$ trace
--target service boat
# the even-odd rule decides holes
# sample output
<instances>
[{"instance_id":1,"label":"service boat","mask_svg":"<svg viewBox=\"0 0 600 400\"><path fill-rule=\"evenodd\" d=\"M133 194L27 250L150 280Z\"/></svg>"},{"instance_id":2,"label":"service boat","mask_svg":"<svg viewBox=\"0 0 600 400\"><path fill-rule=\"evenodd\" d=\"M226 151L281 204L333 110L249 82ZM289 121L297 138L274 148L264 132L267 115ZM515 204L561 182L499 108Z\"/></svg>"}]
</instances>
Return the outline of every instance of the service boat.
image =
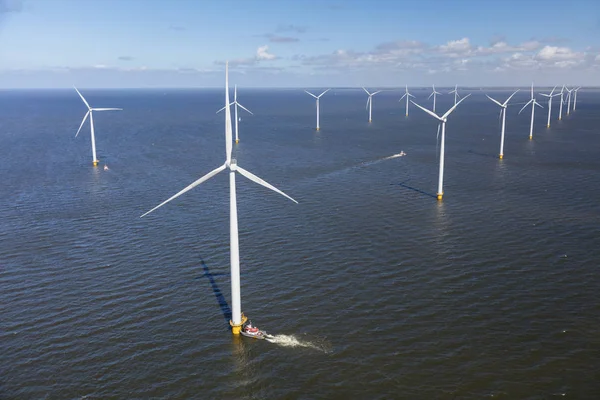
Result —
<instances>
[{"instance_id":1,"label":"service boat","mask_svg":"<svg viewBox=\"0 0 600 400\"><path fill-rule=\"evenodd\" d=\"M258 328L253 326L249 321L248 323L244 325L242 331L241 329L241 334L244 336L259 339L265 339L266 334L267 333L262 331Z\"/></svg>"}]
</instances>

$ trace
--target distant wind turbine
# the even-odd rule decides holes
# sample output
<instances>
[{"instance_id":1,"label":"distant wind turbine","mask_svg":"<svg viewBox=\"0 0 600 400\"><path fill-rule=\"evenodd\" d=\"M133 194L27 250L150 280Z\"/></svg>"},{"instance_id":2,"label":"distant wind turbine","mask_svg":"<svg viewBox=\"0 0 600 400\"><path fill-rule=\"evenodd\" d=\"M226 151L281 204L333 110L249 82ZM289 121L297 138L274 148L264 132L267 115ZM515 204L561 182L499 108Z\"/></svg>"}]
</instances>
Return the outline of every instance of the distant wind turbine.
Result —
<instances>
[{"instance_id":1,"label":"distant wind turbine","mask_svg":"<svg viewBox=\"0 0 600 400\"><path fill-rule=\"evenodd\" d=\"M91 141L92 146L93 166L97 166L99 162L96 155L95 135L93 119L93 111L114 111L123 110L120 108L91 108L88 103L75 86L74 88L81 98L86 106L87 106L88 110L84 117L76 134L75 137L77 137L80 131L88 116L90 117Z\"/></svg>"},{"instance_id":2,"label":"distant wind turbine","mask_svg":"<svg viewBox=\"0 0 600 400\"><path fill-rule=\"evenodd\" d=\"M240 334L243 325L247 319L241 311L240 274L239 245L236 193L236 182L235 177L237 172L250 180L276 192L297 203L294 199L255 175L237 165L236 159L232 159L232 130L231 117L228 80L228 63L226 63L225 96L225 129L226 151L226 159L224 164L205 175L165 201L142 215L143 217L188 191L218 174L226 169L229 169L230 187L230 251L231 273L231 283L232 319L230 322L234 336Z\"/></svg>"},{"instance_id":3,"label":"distant wind turbine","mask_svg":"<svg viewBox=\"0 0 600 400\"><path fill-rule=\"evenodd\" d=\"M450 94L454 93L454 103L456 106L457 102L457 99L460 98L459 93L458 95L457 85L455 85L455 89L449 92L448 94Z\"/></svg>"},{"instance_id":4,"label":"distant wind turbine","mask_svg":"<svg viewBox=\"0 0 600 400\"><path fill-rule=\"evenodd\" d=\"M470 96L470 94L459 101L451 108L444 114L440 117L435 113L419 105L411 100L413 104L432 116L440 121L440 123L438 126L438 133L439 135L440 124L442 133L441 137L439 175L437 198L438 200L442 200L443 194L443 182L444 166L445 144L445 127L447 118L456 108L460 103Z\"/></svg>"},{"instance_id":5,"label":"distant wind turbine","mask_svg":"<svg viewBox=\"0 0 600 400\"><path fill-rule=\"evenodd\" d=\"M550 125L551 114L552 104L552 98L558 96L562 94L560 93L553 94L556 88L556 85L549 94L540 93L542 96L547 97L548 97L548 113L547 126L549 129Z\"/></svg>"},{"instance_id":6,"label":"distant wind turbine","mask_svg":"<svg viewBox=\"0 0 600 400\"><path fill-rule=\"evenodd\" d=\"M317 131L320 130L319 117L320 119L320 105L319 101L320 97L324 95L326 92L330 90L331 89L326 89L328 90L323 91L320 95L316 96L313 94L305 90L306 94L307 93L316 99L317 119L316 125L316 129Z\"/></svg>"},{"instance_id":7,"label":"distant wind turbine","mask_svg":"<svg viewBox=\"0 0 600 400\"><path fill-rule=\"evenodd\" d=\"M562 111L564 102L563 98L565 87L565 85L562 86L560 93L560 103L559 112L559 116L558 120L561 120L562 118Z\"/></svg>"},{"instance_id":8,"label":"distant wind turbine","mask_svg":"<svg viewBox=\"0 0 600 400\"><path fill-rule=\"evenodd\" d=\"M369 93L369 91L363 87L363 89L368 95L368 99L366 104L366 108L368 108L369 112L369 123L372 122L372 117L371 119L372 113L372 97L378 93L382 91L381 90L373 93Z\"/></svg>"},{"instance_id":9,"label":"distant wind turbine","mask_svg":"<svg viewBox=\"0 0 600 400\"><path fill-rule=\"evenodd\" d=\"M578 87L574 89L574 102L573 111L577 110L576 109L577 97L577 93L580 88L581 90L581 87Z\"/></svg>"},{"instance_id":10,"label":"distant wind turbine","mask_svg":"<svg viewBox=\"0 0 600 400\"><path fill-rule=\"evenodd\" d=\"M507 100L503 103L501 103L498 101L492 98L488 95L486 94L487 97L492 101L501 107L502 117L501 139L500 148L499 158L503 160L504 135L505 137L505 127L506 111L509 100L520 90L518 88L514 93L509 96Z\"/></svg>"},{"instance_id":11,"label":"distant wind turbine","mask_svg":"<svg viewBox=\"0 0 600 400\"><path fill-rule=\"evenodd\" d=\"M238 120L239 122L238 113L238 106L252 115L254 115L253 113L237 102L237 85L234 85L234 101L229 105L235 105L234 109L235 123L235 131L236 141L235 139L236 144L239 143L238 128ZM226 107L224 107L219 110L216 113L223 111Z\"/></svg>"},{"instance_id":12,"label":"distant wind turbine","mask_svg":"<svg viewBox=\"0 0 600 400\"><path fill-rule=\"evenodd\" d=\"M434 85L432 85L433 90L431 94L429 95L428 99L432 97L433 95L433 108L432 110L435 114L436 108L436 95L440 94L441 96L441 93L437 92Z\"/></svg>"},{"instance_id":13,"label":"distant wind turbine","mask_svg":"<svg viewBox=\"0 0 600 400\"><path fill-rule=\"evenodd\" d=\"M531 118L530 131L529 138L531 141L532 137L533 131L534 118L535 106L537 106L541 108L543 108L536 100L534 96L533 86L533 82L531 88L531 100L525 104L521 110L520 109L519 114L530 104L531 104L532 110Z\"/></svg>"},{"instance_id":14,"label":"distant wind turbine","mask_svg":"<svg viewBox=\"0 0 600 400\"><path fill-rule=\"evenodd\" d=\"M570 90L567 88L564 89L568 92L567 97L567 115L570 115L571 96L573 89Z\"/></svg>"},{"instance_id":15,"label":"distant wind turbine","mask_svg":"<svg viewBox=\"0 0 600 400\"><path fill-rule=\"evenodd\" d=\"M406 98L406 116L410 115L409 114L409 97L415 97L411 94L410 94L406 84L405 90L405 94L401 97L399 101L403 100L402 99Z\"/></svg>"}]
</instances>

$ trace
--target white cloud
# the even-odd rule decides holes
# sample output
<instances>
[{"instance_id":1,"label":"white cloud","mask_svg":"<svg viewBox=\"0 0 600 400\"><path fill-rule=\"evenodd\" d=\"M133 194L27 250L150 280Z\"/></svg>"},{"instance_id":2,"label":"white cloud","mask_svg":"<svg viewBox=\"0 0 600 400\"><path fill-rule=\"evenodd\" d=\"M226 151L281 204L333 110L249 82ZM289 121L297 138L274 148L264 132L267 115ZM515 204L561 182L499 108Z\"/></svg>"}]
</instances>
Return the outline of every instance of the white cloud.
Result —
<instances>
[{"instance_id":1,"label":"white cloud","mask_svg":"<svg viewBox=\"0 0 600 400\"><path fill-rule=\"evenodd\" d=\"M569 48L565 47L546 46L538 52L536 57L541 60L555 61L572 60L581 60L583 57L583 53L578 53L573 51Z\"/></svg>"},{"instance_id":2,"label":"white cloud","mask_svg":"<svg viewBox=\"0 0 600 400\"><path fill-rule=\"evenodd\" d=\"M441 45L438 47L439 51L452 57L458 57L468 55L474 50L470 42L469 38L465 38L460 39L447 42L445 45Z\"/></svg>"},{"instance_id":3,"label":"white cloud","mask_svg":"<svg viewBox=\"0 0 600 400\"><path fill-rule=\"evenodd\" d=\"M259 60L272 60L276 59L276 56L272 54L268 53L268 45L266 45L258 48L256 54L256 59Z\"/></svg>"}]
</instances>

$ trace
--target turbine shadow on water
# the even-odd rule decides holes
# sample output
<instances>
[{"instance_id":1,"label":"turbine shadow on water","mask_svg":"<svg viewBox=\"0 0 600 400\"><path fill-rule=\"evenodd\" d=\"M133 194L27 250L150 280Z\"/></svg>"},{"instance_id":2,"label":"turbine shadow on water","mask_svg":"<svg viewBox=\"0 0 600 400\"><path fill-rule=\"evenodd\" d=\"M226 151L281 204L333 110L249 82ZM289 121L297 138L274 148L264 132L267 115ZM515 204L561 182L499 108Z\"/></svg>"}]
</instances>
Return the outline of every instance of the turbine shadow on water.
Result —
<instances>
[{"instance_id":1,"label":"turbine shadow on water","mask_svg":"<svg viewBox=\"0 0 600 400\"><path fill-rule=\"evenodd\" d=\"M232 312L220 288L215 279L216 276L224 276L228 274L222 273L213 274L208 267L202 258L199 260L204 271L204 274L194 279L199 279L205 277L208 279L226 322L227 326L227 329L230 329L229 321L230 321L232 316Z\"/></svg>"},{"instance_id":2,"label":"turbine shadow on water","mask_svg":"<svg viewBox=\"0 0 600 400\"><path fill-rule=\"evenodd\" d=\"M435 194L429 193L417 188L406 185L405 182L408 182L406 181L403 182L391 185L397 185L402 187L416 192L433 198L437 199L437 196Z\"/></svg>"}]
</instances>

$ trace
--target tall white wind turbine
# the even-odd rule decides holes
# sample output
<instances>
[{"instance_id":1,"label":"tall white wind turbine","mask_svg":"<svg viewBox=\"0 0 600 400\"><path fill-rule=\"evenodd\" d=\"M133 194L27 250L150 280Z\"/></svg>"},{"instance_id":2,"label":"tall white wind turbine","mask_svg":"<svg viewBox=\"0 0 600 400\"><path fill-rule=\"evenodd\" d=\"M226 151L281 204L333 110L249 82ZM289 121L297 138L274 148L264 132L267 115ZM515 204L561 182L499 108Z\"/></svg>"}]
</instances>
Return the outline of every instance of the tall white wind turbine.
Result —
<instances>
[{"instance_id":1,"label":"tall white wind turbine","mask_svg":"<svg viewBox=\"0 0 600 400\"><path fill-rule=\"evenodd\" d=\"M382 90L371 93L369 93L363 86L363 90L368 94L368 99L366 104L366 108L368 108L369 112L369 123L372 122L372 117L371 119L372 113L372 97L378 93Z\"/></svg>"},{"instance_id":2,"label":"tall white wind turbine","mask_svg":"<svg viewBox=\"0 0 600 400\"><path fill-rule=\"evenodd\" d=\"M547 126L549 129L550 125L551 114L552 104L552 98L561 95L561 93L559 93L553 94L556 88L556 85L549 94L540 93L540 95L545 96L543 97L548 97L548 113Z\"/></svg>"},{"instance_id":3,"label":"tall white wind turbine","mask_svg":"<svg viewBox=\"0 0 600 400\"><path fill-rule=\"evenodd\" d=\"M442 136L441 137L440 155L439 176L437 196L437 200L442 200L443 194L443 182L444 166L445 144L445 127L447 118L456 108L460 103L470 96L470 94L459 101L451 108L444 114L440 117L435 113L419 105L411 100L413 104L432 116L440 121L440 124L438 127L438 135L439 133L440 125L441 125Z\"/></svg>"},{"instance_id":4,"label":"tall white wind turbine","mask_svg":"<svg viewBox=\"0 0 600 400\"><path fill-rule=\"evenodd\" d=\"M319 100L321 96L323 96L326 92L330 90L331 89L326 89L328 90L323 91L320 95L316 96L313 94L305 90L306 94L307 93L316 99L317 120L316 125L316 129L317 131L320 130L320 104Z\"/></svg>"},{"instance_id":5,"label":"tall white wind turbine","mask_svg":"<svg viewBox=\"0 0 600 400\"><path fill-rule=\"evenodd\" d=\"M252 181L272 190L297 203L297 201L257 176L237 165L236 159L232 159L232 129L228 85L228 62L226 68L225 91L225 123L226 159L224 164L205 175L162 203L142 215L142 217L148 214L225 170L229 168L230 190L230 252L231 274L231 285L232 319L230 322L234 336L240 334L242 327L246 320L246 318L241 311L240 272L239 247L238 226L236 192L236 172Z\"/></svg>"},{"instance_id":6,"label":"tall white wind turbine","mask_svg":"<svg viewBox=\"0 0 600 400\"><path fill-rule=\"evenodd\" d=\"M92 148L93 166L97 166L99 162L96 155L95 135L93 119L93 111L114 111L123 110L120 108L91 108L88 103L75 86L74 88L81 98L86 106L87 106L88 110L84 117L76 134L75 137L77 137L80 131L88 116L90 117L91 140Z\"/></svg>"},{"instance_id":7,"label":"tall white wind turbine","mask_svg":"<svg viewBox=\"0 0 600 400\"><path fill-rule=\"evenodd\" d=\"M405 98L406 98L406 114L404 115L408 116L409 114L409 97L415 97L411 94L410 94L406 84L405 90L405 94L401 97L399 101L400 101Z\"/></svg>"},{"instance_id":8,"label":"tall white wind turbine","mask_svg":"<svg viewBox=\"0 0 600 400\"><path fill-rule=\"evenodd\" d=\"M565 85L562 86L560 93L560 103L559 112L559 116L558 120L561 120L562 118L562 112L564 101L564 95Z\"/></svg>"},{"instance_id":9,"label":"tall white wind turbine","mask_svg":"<svg viewBox=\"0 0 600 400\"><path fill-rule=\"evenodd\" d=\"M532 108L531 118L530 131L529 138L531 141L532 137L533 131L534 118L535 106L537 106L541 108L543 108L536 100L534 96L533 86L533 82L531 88L531 98L529 102L527 102L519 112L519 115L530 103Z\"/></svg>"},{"instance_id":10,"label":"tall white wind turbine","mask_svg":"<svg viewBox=\"0 0 600 400\"><path fill-rule=\"evenodd\" d=\"M457 102L457 99L460 98L459 93L458 95L457 85L455 85L455 89L449 92L448 94L454 94L454 103L456 106Z\"/></svg>"},{"instance_id":11,"label":"tall white wind turbine","mask_svg":"<svg viewBox=\"0 0 600 400\"><path fill-rule=\"evenodd\" d=\"M235 139L236 144L239 143L238 128L238 120L239 122L238 113L238 106L252 115L254 115L251 111L245 108L245 107L238 103L237 98L237 85L234 85L234 101L229 105L235 105L234 109L235 125L235 131L236 141ZM216 113L223 111L226 107L224 107L219 110Z\"/></svg>"},{"instance_id":12,"label":"tall white wind turbine","mask_svg":"<svg viewBox=\"0 0 600 400\"><path fill-rule=\"evenodd\" d=\"M572 90L574 90L574 100L573 111L577 110L576 109L577 97L577 93L580 88L581 90L581 87L578 87Z\"/></svg>"},{"instance_id":13,"label":"tall white wind turbine","mask_svg":"<svg viewBox=\"0 0 600 400\"><path fill-rule=\"evenodd\" d=\"M436 91L434 85L432 85L433 90L431 94L429 95L428 99L432 97L433 95L433 107L432 111L435 112L436 110L436 95L440 94L441 96L441 93Z\"/></svg>"},{"instance_id":14,"label":"tall white wind turbine","mask_svg":"<svg viewBox=\"0 0 600 400\"><path fill-rule=\"evenodd\" d=\"M487 97L492 101L501 107L502 117L501 139L500 148L499 158L503 160L504 135L505 137L505 127L506 111L509 100L520 90L518 89L513 93L512 93L504 103L500 103L500 102L492 98L488 95L486 94Z\"/></svg>"},{"instance_id":15,"label":"tall white wind turbine","mask_svg":"<svg viewBox=\"0 0 600 400\"><path fill-rule=\"evenodd\" d=\"M570 115L571 96L573 89L569 89L565 87L565 91L566 90L568 94L567 95L567 110L566 114L569 115Z\"/></svg>"}]
</instances>

